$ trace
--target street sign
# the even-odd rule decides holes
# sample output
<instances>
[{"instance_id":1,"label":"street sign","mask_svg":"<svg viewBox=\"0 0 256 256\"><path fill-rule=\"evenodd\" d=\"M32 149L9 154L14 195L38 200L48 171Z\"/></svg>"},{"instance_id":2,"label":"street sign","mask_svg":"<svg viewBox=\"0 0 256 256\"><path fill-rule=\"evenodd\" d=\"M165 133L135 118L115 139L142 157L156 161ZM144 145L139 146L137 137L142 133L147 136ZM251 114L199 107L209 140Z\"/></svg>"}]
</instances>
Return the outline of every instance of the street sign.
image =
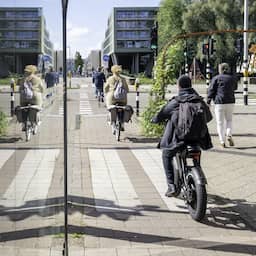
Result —
<instances>
[{"instance_id":1,"label":"street sign","mask_svg":"<svg viewBox=\"0 0 256 256\"><path fill-rule=\"evenodd\" d=\"M103 61L108 62L109 60L109 55L103 55Z\"/></svg>"}]
</instances>

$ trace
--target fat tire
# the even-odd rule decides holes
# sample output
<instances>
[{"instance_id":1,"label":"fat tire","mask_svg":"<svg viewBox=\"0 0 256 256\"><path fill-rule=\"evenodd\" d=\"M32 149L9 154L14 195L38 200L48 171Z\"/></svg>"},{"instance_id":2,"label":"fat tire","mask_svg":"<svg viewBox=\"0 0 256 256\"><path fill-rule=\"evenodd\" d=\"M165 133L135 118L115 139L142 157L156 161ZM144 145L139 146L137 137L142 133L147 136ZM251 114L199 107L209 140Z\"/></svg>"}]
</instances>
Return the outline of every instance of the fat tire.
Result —
<instances>
[{"instance_id":1,"label":"fat tire","mask_svg":"<svg viewBox=\"0 0 256 256\"><path fill-rule=\"evenodd\" d=\"M187 181L188 187L189 187L194 191L193 196L195 196L195 201L191 202L188 202L187 200L187 206L190 214L192 218L193 219L200 222L204 217L206 212L207 204L207 194L205 184L199 184L196 180L195 176L191 173L187 176ZM196 170L198 169L195 166Z\"/></svg>"}]
</instances>

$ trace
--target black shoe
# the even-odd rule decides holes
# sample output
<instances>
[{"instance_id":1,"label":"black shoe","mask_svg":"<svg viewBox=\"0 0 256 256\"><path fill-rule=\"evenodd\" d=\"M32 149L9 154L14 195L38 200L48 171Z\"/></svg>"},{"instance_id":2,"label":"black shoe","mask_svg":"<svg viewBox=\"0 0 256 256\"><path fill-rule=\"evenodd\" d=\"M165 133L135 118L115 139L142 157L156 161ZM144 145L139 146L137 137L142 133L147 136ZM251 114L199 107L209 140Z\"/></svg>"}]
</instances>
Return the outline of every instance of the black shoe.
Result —
<instances>
[{"instance_id":1,"label":"black shoe","mask_svg":"<svg viewBox=\"0 0 256 256\"><path fill-rule=\"evenodd\" d=\"M176 190L175 189L175 185L173 184L168 184L168 188L165 194L166 197L172 197L174 194Z\"/></svg>"}]
</instances>

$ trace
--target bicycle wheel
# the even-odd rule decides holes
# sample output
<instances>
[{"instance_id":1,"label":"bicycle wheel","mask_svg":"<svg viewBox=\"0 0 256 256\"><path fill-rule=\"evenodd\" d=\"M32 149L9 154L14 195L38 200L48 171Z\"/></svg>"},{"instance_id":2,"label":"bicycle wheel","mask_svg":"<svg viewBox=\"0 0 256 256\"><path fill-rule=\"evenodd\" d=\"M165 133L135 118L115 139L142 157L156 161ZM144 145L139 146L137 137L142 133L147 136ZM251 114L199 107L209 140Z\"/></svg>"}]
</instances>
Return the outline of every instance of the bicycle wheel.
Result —
<instances>
[{"instance_id":1,"label":"bicycle wheel","mask_svg":"<svg viewBox=\"0 0 256 256\"><path fill-rule=\"evenodd\" d=\"M27 122L26 121L25 127L25 131L26 141L29 141L31 137L31 127L29 123Z\"/></svg>"},{"instance_id":2,"label":"bicycle wheel","mask_svg":"<svg viewBox=\"0 0 256 256\"><path fill-rule=\"evenodd\" d=\"M121 122L118 120L117 119L116 126L116 132L115 133L117 142L118 141L120 141L121 127Z\"/></svg>"},{"instance_id":3,"label":"bicycle wheel","mask_svg":"<svg viewBox=\"0 0 256 256\"><path fill-rule=\"evenodd\" d=\"M187 204L189 212L192 218L197 221L201 221L204 217L206 212L207 204L207 194L205 184L200 184L197 180L198 175L195 175L195 173L202 173L197 169L201 167L193 167L193 171L188 174L186 178L187 178L187 186L188 184L187 191Z\"/></svg>"}]
</instances>

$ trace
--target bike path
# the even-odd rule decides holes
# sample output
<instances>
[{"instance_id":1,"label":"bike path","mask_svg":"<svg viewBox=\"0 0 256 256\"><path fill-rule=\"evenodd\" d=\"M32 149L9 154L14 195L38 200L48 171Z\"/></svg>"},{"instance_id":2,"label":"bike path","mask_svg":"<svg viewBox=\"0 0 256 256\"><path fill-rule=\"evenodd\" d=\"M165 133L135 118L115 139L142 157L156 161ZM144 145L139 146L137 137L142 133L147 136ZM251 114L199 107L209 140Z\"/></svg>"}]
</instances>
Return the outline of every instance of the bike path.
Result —
<instances>
[{"instance_id":1,"label":"bike path","mask_svg":"<svg viewBox=\"0 0 256 256\"><path fill-rule=\"evenodd\" d=\"M139 134L139 128L135 122L125 125L125 131L121 136L121 143L116 142L115 137L111 135L111 129L106 122L105 109L97 106L97 101L89 96L92 91L88 90L89 100L94 114L82 116L80 129L75 128L74 116L79 110L79 102L74 101L72 96L68 104L71 112L69 130L69 164L70 224L70 251L71 255L105 255L124 256L133 254L149 256L158 255L255 255L255 234L231 204L224 201L222 196L212 189L216 185L209 181L209 205L206 221L202 223L196 223L190 218L184 205L175 205L170 209L168 202L172 203L176 200L171 198L165 201L162 194L164 181L160 152L156 147L156 141L151 142ZM10 213L2 212L0 217L2 230L0 236L4 242L0 243L0 252L18 256L28 254L37 255L61 255L63 239L59 237L63 223L63 209L60 204L63 193L63 153L60 147L60 152L56 160L50 186L46 186L38 192L47 191L47 197L41 200L27 201L24 208L17 207L12 209L13 219L10 219L5 228L2 221L6 220ZM50 117L46 115L38 139L42 142L41 147L50 148L60 146L61 140L62 123L59 117ZM203 154L203 167L207 177L214 180L216 166L226 162L225 157L233 154L223 152L216 148L212 155L211 160ZM10 154L5 156L7 160L1 169L2 173L16 159L19 169L9 177L9 181L17 178L27 154L37 145L35 141L31 141L22 156ZM48 157L43 157L40 166L47 166ZM11 182L6 182L1 195L8 191L8 186ZM25 216L23 222L15 216L14 211L19 216ZM40 203L41 209L36 211L35 206ZM237 135L237 143L243 143ZM58 112L58 105L52 111ZM31 181L30 185L35 184L36 179ZM40 218L35 218L38 211ZM50 127L54 132L48 132Z\"/></svg>"}]
</instances>

